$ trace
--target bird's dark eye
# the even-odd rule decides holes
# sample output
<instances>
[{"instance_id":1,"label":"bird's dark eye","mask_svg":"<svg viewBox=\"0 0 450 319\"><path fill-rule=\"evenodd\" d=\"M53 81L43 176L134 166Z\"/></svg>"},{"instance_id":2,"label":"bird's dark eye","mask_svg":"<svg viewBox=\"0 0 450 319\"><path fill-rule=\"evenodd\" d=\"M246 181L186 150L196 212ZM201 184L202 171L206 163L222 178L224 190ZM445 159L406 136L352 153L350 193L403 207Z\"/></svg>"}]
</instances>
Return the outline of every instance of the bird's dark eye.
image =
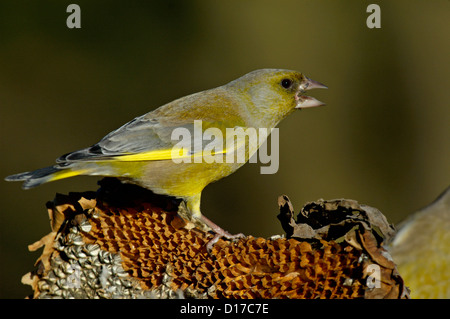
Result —
<instances>
[{"instance_id":1,"label":"bird's dark eye","mask_svg":"<svg viewBox=\"0 0 450 319\"><path fill-rule=\"evenodd\" d=\"M292 84L292 80L288 79L283 79L281 82L282 87L286 89L290 88Z\"/></svg>"}]
</instances>

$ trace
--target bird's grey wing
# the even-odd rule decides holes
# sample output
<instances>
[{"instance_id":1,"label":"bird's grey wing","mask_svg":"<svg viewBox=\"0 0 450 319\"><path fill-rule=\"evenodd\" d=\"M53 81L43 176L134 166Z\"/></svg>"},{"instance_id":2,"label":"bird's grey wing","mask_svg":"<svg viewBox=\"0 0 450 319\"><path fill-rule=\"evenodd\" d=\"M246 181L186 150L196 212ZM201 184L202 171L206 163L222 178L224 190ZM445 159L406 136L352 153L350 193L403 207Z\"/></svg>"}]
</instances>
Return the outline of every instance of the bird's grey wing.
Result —
<instances>
[{"instance_id":1,"label":"bird's grey wing","mask_svg":"<svg viewBox=\"0 0 450 319\"><path fill-rule=\"evenodd\" d=\"M136 118L114 131L105 136L101 141L87 148L66 154L57 159L57 163L81 161L91 161L106 160L125 155L136 154L161 150L169 150L178 142L172 140L172 133L174 129L181 127L191 130L194 125L192 121L188 121L175 123L169 118L160 117L152 118L149 113Z\"/></svg>"}]
</instances>

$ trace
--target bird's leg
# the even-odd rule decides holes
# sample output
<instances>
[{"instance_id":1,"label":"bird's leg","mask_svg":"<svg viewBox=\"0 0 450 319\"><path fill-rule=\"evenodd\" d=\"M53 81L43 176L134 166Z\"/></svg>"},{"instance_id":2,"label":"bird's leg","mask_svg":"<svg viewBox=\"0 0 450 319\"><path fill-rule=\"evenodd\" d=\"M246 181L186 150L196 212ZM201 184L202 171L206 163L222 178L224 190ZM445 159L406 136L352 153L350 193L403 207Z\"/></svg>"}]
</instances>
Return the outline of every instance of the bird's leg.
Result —
<instances>
[{"instance_id":1,"label":"bird's leg","mask_svg":"<svg viewBox=\"0 0 450 319\"><path fill-rule=\"evenodd\" d=\"M210 252L217 241L222 237L224 237L231 240L245 237L246 236L242 233L235 234L231 234L223 229L219 226L203 215L202 214L199 218L202 222L212 229L216 234L213 239L208 242L207 245L207 251Z\"/></svg>"},{"instance_id":2,"label":"bird's leg","mask_svg":"<svg viewBox=\"0 0 450 319\"><path fill-rule=\"evenodd\" d=\"M200 209L200 198L201 194L197 194L197 195L187 198L186 201L187 208L193 218L199 221L203 224L207 226L216 233L213 239L207 243L207 249L209 253L216 242L222 237L224 237L231 240L245 237L245 235L241 233L237 234L231 234L223 229L219 226L203 215L201 214Z\"/></svg>"}]
</instances>

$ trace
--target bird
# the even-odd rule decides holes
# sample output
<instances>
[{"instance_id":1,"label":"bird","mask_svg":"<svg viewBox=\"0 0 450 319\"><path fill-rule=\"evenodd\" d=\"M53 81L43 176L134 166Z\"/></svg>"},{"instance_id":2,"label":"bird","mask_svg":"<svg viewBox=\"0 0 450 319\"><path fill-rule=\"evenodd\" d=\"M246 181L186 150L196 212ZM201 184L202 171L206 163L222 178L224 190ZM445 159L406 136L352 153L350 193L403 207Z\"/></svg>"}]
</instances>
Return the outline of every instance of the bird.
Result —
<instances>
[{"instance_id":1,"label":"bird","mask_svg":"<svg viewBox=\"0 0 450 319\"><path fill-rule=\"evenodd\" d=\"M450 278L449 274L450 268L450 186L448 186L433 202L421 209L411 214L397 226L398 231L392 241L388 246L391 254L405 283L411 289L411 298L430 299L450 299Z\"/></svg>"},{"instance_id":2,"label":"bird","mask_svg":"<svg viewBox=\"0 0 450 319\"><path fill-rule=\"evenodd\" d=\"M211 244L223 237L230 239L240 238L244 234L230 234L203 215L200 209L201 193L207 185L231 174L245 164L280 121L296 110L324 105L324 103L304 93L309 89L328 88L323 84L313 80L297 71L281 69L260 69L248 73L224 85L179 98L132 120L108 134L97 143L89 147L60 156L54 165L47 167L6 177L6 181L23 181L22 189L29 189L44 183L81 175L115 177L126 183L136 184L157 194L167 195L182 199L185 203L189 217L209 227L216 234ZM196 130L205 133L211 128L218 136L220 132L225 136L221 142L227 142L231 139L226 136L227 129L246 129L254 128L260 140L257 144L245 143L245 137L223 148L223 143L216 143L209 155L215 156L214 161L201 161L204 149L210 141L187 138L183 141L174 138L174 132L196 134ZM225 156L235 153L239 150L244 150L244 157L241 161L224 159ZM269 130L265 137L258 133L262 128ZM189 143L194 143L193 149L189 147Z\"/></svg>"}]
</instances>

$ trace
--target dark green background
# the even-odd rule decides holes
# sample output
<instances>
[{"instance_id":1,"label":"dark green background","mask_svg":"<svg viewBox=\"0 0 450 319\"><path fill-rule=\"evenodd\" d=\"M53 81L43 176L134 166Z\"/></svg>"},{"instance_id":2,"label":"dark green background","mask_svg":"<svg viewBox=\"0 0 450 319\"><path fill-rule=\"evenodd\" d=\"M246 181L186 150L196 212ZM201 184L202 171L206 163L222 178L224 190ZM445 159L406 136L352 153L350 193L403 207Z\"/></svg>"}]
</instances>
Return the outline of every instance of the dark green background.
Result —
<instances>
[{"instance_id":1,"label":"dark green background","mask_svg":"<svg viewBox=\"0 0 450 319\"><path fill-rule=\"evenodd\" d=\"M280 125L280 169L276 175L260 175L258 164L248 164L233 175L206 188L203 194L202 212L228 231L264 236L283 233L277 218L277 195L288 194L298 212L304 203L318 199L349 198L379 208L393 224L430 202L450 184L450 86L449 1L376 1L381 7L382 29L368 29L366 8L372 1L120 1L7 1L0 2L0 92L1 176L48 166L60 155L92 144L120 125L165 103L187 94L221 85L257 68L285 68L298 70L328 86L329 90L313 91L312 95L325 102L327 106L294 113ZM45 185L23 192L18 185L0 180L1 201L0 226L0 298L22 298L32 290L20 283L21 276L32 269L34 262L41 252L29 253L26 247L50 231L45 203L53 198L56 192L95 190L97 178L79 177ZM68 29L66 7L74 2L81 6L81 29Z\"/></svg>"}]
</instances>

